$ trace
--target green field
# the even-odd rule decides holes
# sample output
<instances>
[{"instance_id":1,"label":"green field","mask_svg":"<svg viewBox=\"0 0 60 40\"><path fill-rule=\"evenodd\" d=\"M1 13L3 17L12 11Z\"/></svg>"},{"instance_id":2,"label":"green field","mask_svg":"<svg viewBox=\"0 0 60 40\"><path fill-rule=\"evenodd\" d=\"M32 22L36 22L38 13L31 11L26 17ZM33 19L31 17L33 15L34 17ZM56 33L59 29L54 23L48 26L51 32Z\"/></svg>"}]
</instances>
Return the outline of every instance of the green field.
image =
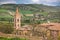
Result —
<instances>
[{"instance_id":1,"label":"green field","mask_svg":"<svg viewBox=\"0 0 60 40\"><path fill-rule=\"evenodd\" d=\"M8 38L0 37L0 40L28 40L25 38Z\"/></svg>"}]
</instances>

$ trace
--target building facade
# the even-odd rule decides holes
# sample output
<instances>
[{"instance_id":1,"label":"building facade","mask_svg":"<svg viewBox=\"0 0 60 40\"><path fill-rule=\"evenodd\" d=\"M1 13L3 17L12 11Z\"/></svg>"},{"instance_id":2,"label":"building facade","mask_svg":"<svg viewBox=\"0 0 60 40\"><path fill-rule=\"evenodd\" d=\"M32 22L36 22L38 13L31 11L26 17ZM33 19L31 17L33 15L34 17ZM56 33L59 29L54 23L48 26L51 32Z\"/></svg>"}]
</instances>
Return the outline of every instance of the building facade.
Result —
<instances>
[{"instance_id":1,"label":"building facade","mask_svg":"<svg viewBox=\"0 0 60 40\"><path fill-rule=\"evenodd\" d=\"M21 16L18 11L19 11L17 6L16 11L16 12L14 16L14 27L17 31L18 30L21 28Z\"/></svg>"}]
</instances>

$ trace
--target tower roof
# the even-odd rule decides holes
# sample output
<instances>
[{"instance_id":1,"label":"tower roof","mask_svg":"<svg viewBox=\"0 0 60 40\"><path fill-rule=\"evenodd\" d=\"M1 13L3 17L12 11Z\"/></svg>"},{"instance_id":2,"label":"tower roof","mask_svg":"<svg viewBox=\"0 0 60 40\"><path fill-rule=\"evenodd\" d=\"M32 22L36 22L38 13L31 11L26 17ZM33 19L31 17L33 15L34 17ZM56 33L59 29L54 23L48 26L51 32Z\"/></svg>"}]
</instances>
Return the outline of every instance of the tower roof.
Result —
<instances>
[{"instance_id":1,"label":"tower roof","mask_svg":"<svg viewBox=\"0 0 60 40\"><path fill-rule=\"evenodd\" d=\"M19 16L20 14L19 15L19 10L17 6L15 16Z\"/></svg>"},{"instance_id":2,"label":"tower roof","mask_svg":"<svg viewBox=\"0 0 60 40\"><path fill-rule=\"evenodd\" d=\"M18 6L16 9L16 13L18 13Z\"/></svg>"}]
</instances>

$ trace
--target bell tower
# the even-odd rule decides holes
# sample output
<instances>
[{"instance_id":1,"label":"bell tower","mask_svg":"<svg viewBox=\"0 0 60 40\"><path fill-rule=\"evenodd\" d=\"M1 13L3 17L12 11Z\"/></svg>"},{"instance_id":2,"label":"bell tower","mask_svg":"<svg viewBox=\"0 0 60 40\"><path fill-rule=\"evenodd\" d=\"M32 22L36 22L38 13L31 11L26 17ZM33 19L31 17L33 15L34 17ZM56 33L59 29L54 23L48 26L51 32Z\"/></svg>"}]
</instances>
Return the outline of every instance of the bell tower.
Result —
<instances>
[{"instance_id":1,"label":"bell tower","mask_svg":"<svg viewBox=\"0 0 60 40\"><path fill-rule=\"evenodd\" d=\"M19 30L21 27L21 15L19 13L18 6L16 9L16 12L14 16L14 26L15 30Z\"/></svg>"}]
</instances>

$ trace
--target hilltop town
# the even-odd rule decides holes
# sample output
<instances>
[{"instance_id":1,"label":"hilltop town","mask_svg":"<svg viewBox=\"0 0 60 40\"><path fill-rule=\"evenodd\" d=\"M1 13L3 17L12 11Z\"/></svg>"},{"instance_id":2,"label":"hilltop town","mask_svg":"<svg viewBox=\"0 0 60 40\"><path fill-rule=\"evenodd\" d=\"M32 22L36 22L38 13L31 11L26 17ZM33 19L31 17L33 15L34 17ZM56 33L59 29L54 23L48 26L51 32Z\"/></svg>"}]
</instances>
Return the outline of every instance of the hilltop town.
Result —
<instances>
[{"instance_id":1,"label":"hilltop town","mask_svg":"<svg viewBox=\"0 0 60 40\"><path fill-rule=\"evenodd\" d=\"M0 16L0 33L1 34L0 37L8 37L8 38L14 38L14 37L18 37L18 38L25 38L29 40L58 40L59 35L60 36L60 17L59 17L60 12L59 11L56 11L57 9L53 10L53 11L50 10L50 11L47 11L46 10L45 11L43 9L39 10L38 8L33 8L29 6L26 6L26 5L22 5L22 8L21 7L20 5L17 5L18 7L14 6L15 7L15 9L14 8L13 9L9 9L11 7L7 5L4 6L3 4L2 7L0 6L1 8L0 14L2 15ZM5 6L7 6L7 8ZM22 9L22 8L24 8ZM27 9L28 8L28 10ZM25 9L23 10L23 9ZM33 10L35 10L33 11ZM24 14L24 13L26 13ZM32 6L32 5L31 5ZM34 7L34 6L33 7ZM26 8L25 7L26 7ZM4 14L5 13L5 14Z\"/></svg>"}]
</instances>

